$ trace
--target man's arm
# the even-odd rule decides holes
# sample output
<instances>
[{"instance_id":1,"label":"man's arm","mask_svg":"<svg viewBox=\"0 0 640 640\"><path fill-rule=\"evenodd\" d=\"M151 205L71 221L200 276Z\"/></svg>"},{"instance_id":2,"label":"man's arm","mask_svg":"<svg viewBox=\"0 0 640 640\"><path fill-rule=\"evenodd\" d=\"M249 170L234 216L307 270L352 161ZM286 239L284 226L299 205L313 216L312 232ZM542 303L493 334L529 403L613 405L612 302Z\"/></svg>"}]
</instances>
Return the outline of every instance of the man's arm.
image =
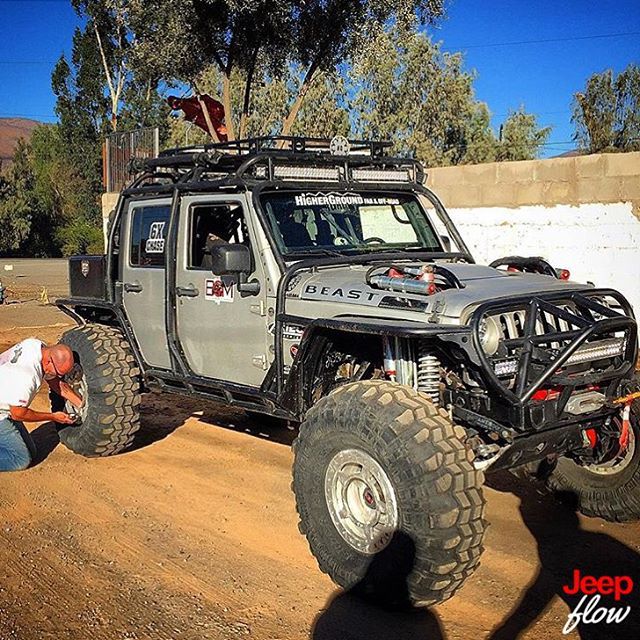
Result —
<instances>
[{"instance_id":1,"label":"man's arm","mask_svg":"<svg viewBox=\"0 0 640 640\"><path fill-rule=\"evenodd\" d=\"M74 424L74 419L64 412L43 412L35 411L27 407L10 406L10 415L13 420L20 422L35 422L52 421L63 424Z\"/></svg>"},{"instance_id":2,"label":"man's arm","mask_svg":"<svg viewBox=\"0 0 640 640\"><path fill-rule=\"evenodd\" d=\"M83 403L83 398L78 394L65 382L57 378L46 381L51 390L73 404L78 409L82 407Z\"/></svg>"}]
</instances>

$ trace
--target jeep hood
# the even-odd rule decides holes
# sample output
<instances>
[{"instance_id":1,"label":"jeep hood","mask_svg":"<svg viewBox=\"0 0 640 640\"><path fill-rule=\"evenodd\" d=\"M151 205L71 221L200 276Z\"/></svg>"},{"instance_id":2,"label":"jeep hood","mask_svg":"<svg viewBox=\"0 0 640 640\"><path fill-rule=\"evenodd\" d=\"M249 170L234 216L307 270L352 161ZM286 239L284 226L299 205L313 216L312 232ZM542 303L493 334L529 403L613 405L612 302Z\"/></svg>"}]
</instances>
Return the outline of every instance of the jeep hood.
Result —
<instances>
[{"instance_id":1,"label":"jeep hood","mask_svg":"<svg viewBox=\"0 0 640 640\"><path fill-rule=\"evenodd\" d=\"M590 286L572 282L558 280L549 276L535 274L503 271L482 265L440 262L463 284L463 288L450 288L432 295L395 292L366 285L366 275L371 267L360 265L322 267L313 272L305 272L295 275L288 286L287 297L310 301L341 302L347 305L364 305L368 307L393 308L394 300L399 298L416 302L415 307L406 310L413 314L418 308L421 313L431 313L437 306L439 315L451 318L461 318L483 302L499 299L546 292L581 290ZM424 263L412 262L410 266L419 267Z\"/></svg>"}]
</instances>

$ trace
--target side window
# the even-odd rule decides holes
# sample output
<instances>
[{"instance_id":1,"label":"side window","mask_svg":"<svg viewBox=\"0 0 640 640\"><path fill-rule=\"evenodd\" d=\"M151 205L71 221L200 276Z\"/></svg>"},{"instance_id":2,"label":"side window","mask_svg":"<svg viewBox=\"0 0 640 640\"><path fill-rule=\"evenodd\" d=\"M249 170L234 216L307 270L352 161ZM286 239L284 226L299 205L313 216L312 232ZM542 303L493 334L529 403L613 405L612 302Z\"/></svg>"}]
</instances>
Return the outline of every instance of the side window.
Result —
<instances>
[{"instance_id":1,"label":"side window","mask_svg":"<svg viewBox=\"0 0 640 640\"><path fill-rule=\"evenodd\" d=\"M223 244L235 244L240 243L249 246L249 238L241 204L235 202L233 203L197 204L192 207L190 213L190 221L189 250L187 258L187 268L210 270L210 251L212 246Z\"/></svg>"},{"instance_id":2,"label":"side window","mask_svg":"<svg viewBox=\"0 0 640 640\"><path fill-rule=\"evenodd\" d=\"M170 215L170 205L139 206L133 210L131 221L130 250L130 266L135 267L164 267L165 263L166 235L167 237Z\"/></svg>"}]
</instances>

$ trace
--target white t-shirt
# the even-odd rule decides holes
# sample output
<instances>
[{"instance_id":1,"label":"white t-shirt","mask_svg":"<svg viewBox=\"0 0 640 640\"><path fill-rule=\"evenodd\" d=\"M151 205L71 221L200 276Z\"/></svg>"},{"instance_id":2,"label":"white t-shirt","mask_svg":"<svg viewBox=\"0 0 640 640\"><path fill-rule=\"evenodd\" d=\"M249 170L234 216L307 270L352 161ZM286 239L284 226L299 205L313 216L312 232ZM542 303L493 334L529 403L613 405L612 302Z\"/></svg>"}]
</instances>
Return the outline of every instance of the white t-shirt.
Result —
<instances>
[{"instance_id":1,"label":"white t-shirt","mask_svg":"<svg viewBox=\"0 0 640 640\"><path fill-rule=\"evenodd\" d=\"M40 340L33 338L28 338L9 349L0 355L0 420L10 416L10 406L28 407L42 384L44 373L42 367L42 348L43 344Z\"/></svg>"}]
</instances>

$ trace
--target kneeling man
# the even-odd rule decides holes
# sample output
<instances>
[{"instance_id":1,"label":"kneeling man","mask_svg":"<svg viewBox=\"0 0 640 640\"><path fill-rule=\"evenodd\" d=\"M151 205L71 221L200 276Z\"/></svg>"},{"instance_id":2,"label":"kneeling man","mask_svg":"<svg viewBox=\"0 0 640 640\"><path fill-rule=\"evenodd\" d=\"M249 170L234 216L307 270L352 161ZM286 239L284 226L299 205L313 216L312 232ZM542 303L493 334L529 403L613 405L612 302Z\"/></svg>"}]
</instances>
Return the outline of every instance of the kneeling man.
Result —
<instances>
[{"instance_id":1,"label":"kneeling man","mask_svg":"<svg viewBox=\"0 0 640 640\"><path fill-rule=\"evenodd\" d=\"M44 379L51 389L79 408L82 404L82 398L68 385L61 378L70 372L75 364L72 350L66 345L58 344L49 347L36 338L29 338L0 354L0 471L11 471L25 469L29 466L35 454L35 446L31 437L24 426L23 422L38 422L50 420L62 424L74 424L74 419L66 412L39 412L28 408Z\"/></svg>"}]
</instances>

